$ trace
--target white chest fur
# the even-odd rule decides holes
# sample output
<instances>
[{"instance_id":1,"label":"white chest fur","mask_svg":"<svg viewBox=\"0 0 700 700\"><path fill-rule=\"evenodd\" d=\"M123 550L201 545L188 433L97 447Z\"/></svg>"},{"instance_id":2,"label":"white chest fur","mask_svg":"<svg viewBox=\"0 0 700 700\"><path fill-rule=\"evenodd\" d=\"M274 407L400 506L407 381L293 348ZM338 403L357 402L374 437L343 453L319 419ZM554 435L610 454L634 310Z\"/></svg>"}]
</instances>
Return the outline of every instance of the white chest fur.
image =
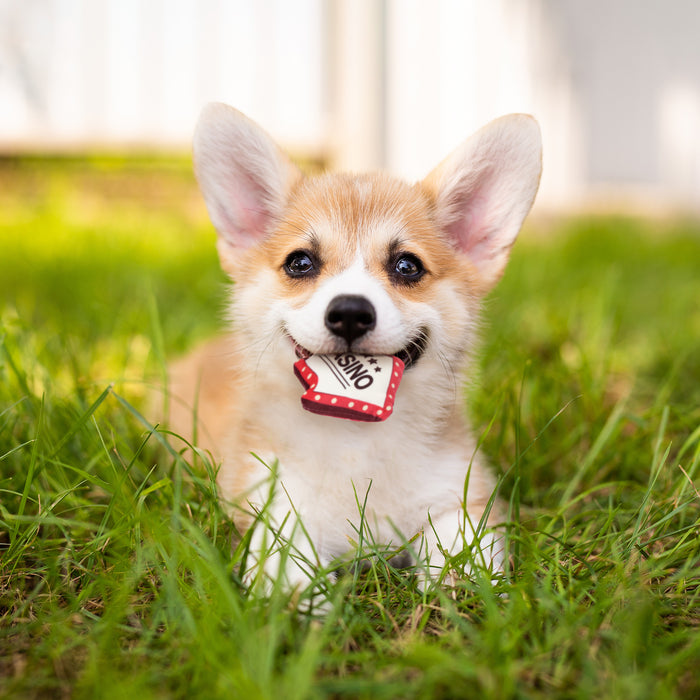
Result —
<instances>
[{"instance_id":1,"label":"white chest fur","mask_svg":"<svg viewBox=\"0 0 700 700\"><path fill-rule=\"evenodd\" d=\"M444 435L450 412L458 410L453 390L445 397L444 367L434 367L444 376L433 394L424 392L425 375L431 373L430 358L425 358L420 378L408 370L398 393L394 414L383 423L365 423L309 413L301 408L300 397L303 389L291 375L291 371L258 373L258 396L270 395L262 385L277 380L275 400L256 409L264 428L263 433L274 437L270 444L250 445L251 449L271 466L276 463L278 484L272 510L273 521L279 525L292 514L298 514L321 559L327 562L351 549L361 522L370 528L375 539L383 544L400 544L425 528L431 518L460 509L469 465L474 455L472 442L464 426L463 439L457 444ZM249 484L264 482L270 473L258 462ZM256 495L256 507L260 507L269 492L269 479ZM238 454L250 465L250 457Z\"/></svg>"}]
</instances>

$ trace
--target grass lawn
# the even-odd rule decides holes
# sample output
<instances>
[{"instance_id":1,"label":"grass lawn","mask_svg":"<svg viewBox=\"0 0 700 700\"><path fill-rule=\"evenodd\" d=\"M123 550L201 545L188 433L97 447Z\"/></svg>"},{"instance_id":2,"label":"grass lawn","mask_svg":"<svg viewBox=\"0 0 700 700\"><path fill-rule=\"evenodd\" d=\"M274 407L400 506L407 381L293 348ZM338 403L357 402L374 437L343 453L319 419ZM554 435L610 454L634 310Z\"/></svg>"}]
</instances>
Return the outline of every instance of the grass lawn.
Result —
<instances>
[{"instance_id":1,"label":"grass lawn","mask_svg":"<svg viewBox=\"0 0 700 700\"><path fill-rule=\"evenodd\" d=\"M594 218L549 223L544 234L531 223L517 244L505 278L488 301L477 381L469 388L470 409L512 512L509 569L493 587L479 575L451 592L419 590L409 572L392 570L379 555L366 573L345 576L332 588L333 610L321 620L296 612L282 591L267 599L246 592L235 574L244 547L232 548L232 527L217 504L211 467L187 462L141 419L147 389L169 358L213 333L220 324L223 279L215 255L213 234L185 160L19 160L0 163L0 697L402 698L699 698L700 686L700 223Z\"/></svg>"}]
</instances>

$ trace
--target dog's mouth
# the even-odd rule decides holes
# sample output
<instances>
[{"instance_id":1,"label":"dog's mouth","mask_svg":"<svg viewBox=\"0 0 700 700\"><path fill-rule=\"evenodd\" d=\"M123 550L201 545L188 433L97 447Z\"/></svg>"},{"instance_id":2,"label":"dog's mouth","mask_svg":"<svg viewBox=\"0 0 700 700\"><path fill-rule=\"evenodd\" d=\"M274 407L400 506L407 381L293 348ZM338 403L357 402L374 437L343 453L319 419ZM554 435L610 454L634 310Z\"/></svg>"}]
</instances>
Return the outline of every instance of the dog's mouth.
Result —
<instances>
[{"instance_id":1,"label":"dog's mouth","mask_svg":"<svg viewBox=\"0 0 700 700\"><path fill-rule=\"evenodd\" d=\"M295 341L293 337L289 336L290 339L293 345L294 351L296 355L299 359L306 359L311 356L312 353Z\"/></svg>"},{"instance_id":2,"label":"dog's mouth","mask_svg":"<svg viewBox=\"0 0 700 700\"><path fill-rule=\"evenodd\" d=\"M427 346L428 338L428 334L427 329L421 329L417 336L412 339L402 350L395 354L404 364L406 369L414 365L420 358L423 354Z\"/></svg>"},{"instance_id":3,"label":"dog's mouth","mask_svg":"<svg viewBox=\"0 0 700 700\"><path fill-rule=\"evenodd\" d=\"M406 370L416 364L425 351L428 341L428 334L427 329L422 328L419 332L404 348L392 354L403 362ZM292 336L287 333L292 343L295 354L300 359L308 359L313 353L298 343ZM352 352L351 347L346 352Z\"/></svg>"}]
</instances>

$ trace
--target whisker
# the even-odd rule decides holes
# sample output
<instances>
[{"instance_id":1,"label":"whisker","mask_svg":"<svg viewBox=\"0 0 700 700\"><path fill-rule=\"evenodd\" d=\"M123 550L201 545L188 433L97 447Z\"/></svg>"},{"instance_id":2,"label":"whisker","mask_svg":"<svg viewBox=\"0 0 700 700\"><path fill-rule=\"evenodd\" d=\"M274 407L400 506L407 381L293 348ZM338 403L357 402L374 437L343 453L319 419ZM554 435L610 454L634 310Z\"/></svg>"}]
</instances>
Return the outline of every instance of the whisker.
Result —
<instances>
[{"instance_id":1,"label":"whisker","mask_svg":"<svg viewBox=\"0 0 700 700\"><path fill-rule=\"evenodd\" d=\"M446 378L451 384L453 396L453 400L457 400L459 393L459 388L457 378L458 374L450 362L447 356L444 352L438 351L437 356L443 368Z\"/></svg>"},{"instance_id":2,"label":"whisker","mask_svg":"<svg viewBox=\"0 0 700 700\"><path fill-rule=\"evenodd\" d=\"M282 327L277 327L274 332L267 340L263 348L259 352L255 368L255 375L257 376L264 356L265 354L273 344L274 342L287 335Z\"/></svg>"}]
</instances>

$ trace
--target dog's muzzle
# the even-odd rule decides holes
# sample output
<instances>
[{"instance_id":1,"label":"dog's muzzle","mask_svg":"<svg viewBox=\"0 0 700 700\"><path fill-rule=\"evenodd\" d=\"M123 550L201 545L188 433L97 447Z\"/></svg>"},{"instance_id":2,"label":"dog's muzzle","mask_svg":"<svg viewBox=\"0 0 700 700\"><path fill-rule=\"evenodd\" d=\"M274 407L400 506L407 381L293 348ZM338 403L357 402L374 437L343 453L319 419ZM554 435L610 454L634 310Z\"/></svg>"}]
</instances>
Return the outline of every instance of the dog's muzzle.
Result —
<instances>
[{"instance_id":1,"label":"dog's muzzle","mask_svg":"<svg viewBox=\"0 0 700 700\"><path fill-rule=\"evenodd\" d=\"M354 342L375 328L377 323L377 314L374 306L366 297L359 295L342 294L333 298L328 305L324 319L325 327L334 335L344 340L347 345L347 351L352 351L352 346ZM401 360L407 368L415 364L424 352L427 346L429 336L427 328L421 328L418 332L404 347L393 354ZM303 359L308 358L312 353L292 338L295 352L298 358Z\"/></svg>"}]
</instances>

